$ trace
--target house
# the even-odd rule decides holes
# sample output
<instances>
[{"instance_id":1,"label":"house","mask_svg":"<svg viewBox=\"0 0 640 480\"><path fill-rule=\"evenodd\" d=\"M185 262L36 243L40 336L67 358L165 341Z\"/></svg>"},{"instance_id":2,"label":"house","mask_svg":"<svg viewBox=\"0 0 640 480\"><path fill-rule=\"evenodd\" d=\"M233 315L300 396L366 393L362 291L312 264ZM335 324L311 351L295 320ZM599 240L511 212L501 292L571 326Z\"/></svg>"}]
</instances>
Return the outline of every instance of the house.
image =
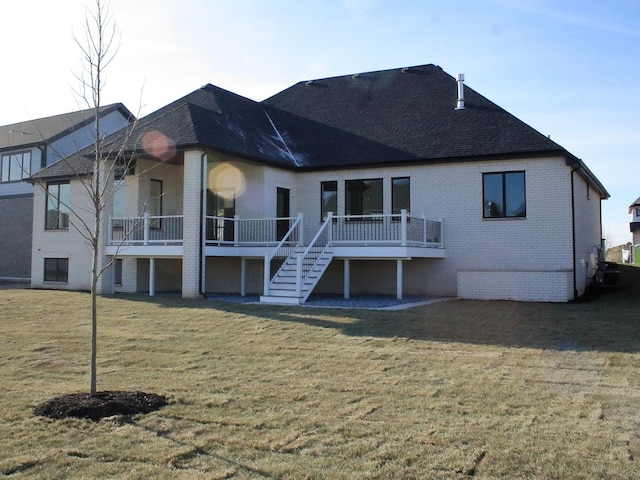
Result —
<instances>
[{"instance_id":1,"label":"house","mask_svg":"<svg viewBox=\"0 0 640 480\"><path fill-rule=\"evenodd\" d=\"M0 226L0 278L11 279L29 279L31 270L33 187L26 180L29 176L67 156L95 142L93 119L94 110L85 110L0 126ZM134 117L122 104L114 104L100 108L101 130L104 134L109 134L121 129Z\"/></svg>"},{"instance_id":2,"label":"house","mask_svg":"<svg viewBox=\"0 0 640 480\"><path fill-rule=\"evenodd\" d=\"M629 206L628 213L632 215L632 220L630 223L630 231L632 234L632 240L631 259L632 263L636 264L640 264L640 197Z\"/></svg>"},{"instance_id":3,"label":"house","mask_svg":"<svg viewBox=\"0 0 640 480\"><path fill-rule=\"evenodd\" d=\"M610 196L583 161L464 84L462 74L455 78L433 64L300 82L260 103L209 84L141 119L123 147L128 163L111 179L116 191L104 229L102 265L108 267L99 286L101 293L180 291L185 298L213 292L259 293L263 302L302 303L312 292L345 294L443 295L464 298L565 302L581 295L594 277L601 240L601 201ZM87 289L89 285L89 257L82 238L63 221L45 225L45 211L55 219L69 216L46 199L65 194L76 206L83 203L82 180L91 175L91 165L81 153L39 171L30 181L41 186L34 197L32 285L43 288Z\"/></svg>"}]
</instances>

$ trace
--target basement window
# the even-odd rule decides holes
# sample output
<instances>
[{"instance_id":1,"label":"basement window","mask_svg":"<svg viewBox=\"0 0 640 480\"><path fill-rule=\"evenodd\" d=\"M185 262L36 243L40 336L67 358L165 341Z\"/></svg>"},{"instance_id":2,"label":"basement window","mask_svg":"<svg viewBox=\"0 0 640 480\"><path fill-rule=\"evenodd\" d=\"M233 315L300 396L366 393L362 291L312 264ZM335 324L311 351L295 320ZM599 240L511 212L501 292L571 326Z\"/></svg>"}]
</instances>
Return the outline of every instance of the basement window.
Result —
<instances>
[{"instance_id":1,"label":"basement window","mask_svg":"<svg viewBox=\"0 0 640 480\"><path fill-rule=\"evenodd\" d=\"M68 283L68 258L44 258L44 281L47 282Z\"/></svg>"}]
</instances>

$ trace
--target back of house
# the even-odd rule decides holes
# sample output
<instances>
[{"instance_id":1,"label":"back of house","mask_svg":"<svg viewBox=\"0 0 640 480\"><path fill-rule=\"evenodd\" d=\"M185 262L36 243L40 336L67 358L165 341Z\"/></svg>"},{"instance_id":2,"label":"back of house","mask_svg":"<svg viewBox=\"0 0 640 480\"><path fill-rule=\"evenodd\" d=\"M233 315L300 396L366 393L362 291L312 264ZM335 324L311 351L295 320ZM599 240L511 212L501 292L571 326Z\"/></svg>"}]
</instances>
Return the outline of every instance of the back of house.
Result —
<instances>
[{"instance_id":1,"label":"back of house","mask_svg":"<svg viewBox=\"0 0 640 480\"><path fill-rule=\"evenodd\" d=\"M104 226L103 265L113 263L100 282L102 292L145 292L176 291L189 298L209 293L260 294L263 302L302 303L313 293L457 296L463 298L566 302L582 294L595 275L602 234L599 202L610 195L580 159L470 88L461 76L453 77L434 64L303 81L260 103L208 84L142 119L122 147L126 157L113 179L114 194ZM67 167L74 162L53 164L31 179L41 187L35 197L33 285L48 288L87 288L89 280L82 238L66 225L44 226L46 198L63 193L81 206L83 176Z\"/></svg>"}]
</instances>

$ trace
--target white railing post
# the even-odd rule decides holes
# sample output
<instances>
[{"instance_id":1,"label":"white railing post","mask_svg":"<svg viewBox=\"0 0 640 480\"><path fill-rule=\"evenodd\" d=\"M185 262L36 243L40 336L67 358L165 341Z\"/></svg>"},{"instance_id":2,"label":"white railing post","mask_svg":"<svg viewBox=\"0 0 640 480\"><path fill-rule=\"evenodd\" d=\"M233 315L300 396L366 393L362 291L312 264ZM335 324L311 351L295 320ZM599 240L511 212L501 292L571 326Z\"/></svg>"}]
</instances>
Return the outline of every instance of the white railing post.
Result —
<instances>
[{"instance_id":1,"label":"white railing post","mask_svg":"<svg viewBox=\"0 0 640 480\"><path fill-rule=\"evenodd\" d=\"M234 246L238 246L239 244L240 232L240 223L239 219L240 219L239 215L235 214L233 218L234 241ZM224 222L226 221L223 217L223 229L224 227Z\"/></svg>"},{"instance_id":2,"label":"white railing post","mask_svg":"<svg viewBox=\"0 0 640 480\"><path fill-rule=\"evenodd\" d=\"M304 235L304 226L303 213L298 213L299 224L298 227L299 233L298 238L299 236L297 244L298 243L300 245L304 245L304 239L303 241Z\"/></svg>"},{"instance_id":3,"label":"white railing post","mask_svg":"<svg viewBox=\"0 0 640 480\"><path fill-rule=\"evenodd\" d=\"M440 247L444 247L444 234L443 221L442 217L438 217L438 219L440 226Z\"/></svg>"},{"instance_id":4,"label":"white railing post","mask_svg":"<svg viewBox=\"0 0 640 480\"><path fill-rule=\"evenodd\" d=\"M401 246L406 248L407 244L407 210L402 208L401 213Z\"/></svg>"},{"instance_id":5,"label":"white railing post","mask_svg":"<svg viewBox=\"0 0 640 480\"><path fill-rule=\"evenodd\" d=\"M304 255L301 253L297 255L296 274L296 293L297 297L302 297L302 283L303 263L303 259Z\"/></svg>"},{"instance_id":6,"label":"white railing post","mask_svg":"<svg viewBox=\"0 0 640 480\"><path fill-rule=\"evenodd\" d=\"M111 216L108 217L107 232L107 244L110 245L113 241L113 221Z\"/></svg>"},{"instance_id":7,"label":"white railing post","mask_svg":"<svg viewBox=\"0 0 640 480\"><path fill-rule=\"evenodd\" d=\"M149 213L145 211L144 215L143 226L143 243L144 245L148 245L149 237L149 227L150 229Z\"/></svg>"},{"instance_id":8,"label":"white railing post","mask_svg":"<svg viewBox=\"0 0 640 480\"><path fill-rule=\"evenodd\" d=\"M328 212L327 217L329 222L327 228L328 229L327 236L327 240L326 244L331 246L333 239L333 212Z\"/></svg>"},{"instance_id":9,"label":"white railing post","mask_svg":"<svg viewBox=\"0 0 640 480\"><path fill-rule=\"evenodd\" d=\"M264 296L268 296L270 293L270 279L271 281L270 272L270 263L271 259L269 255L264 256L264 289L263 287L264 292Z\"/></svg>"}]
</instances>

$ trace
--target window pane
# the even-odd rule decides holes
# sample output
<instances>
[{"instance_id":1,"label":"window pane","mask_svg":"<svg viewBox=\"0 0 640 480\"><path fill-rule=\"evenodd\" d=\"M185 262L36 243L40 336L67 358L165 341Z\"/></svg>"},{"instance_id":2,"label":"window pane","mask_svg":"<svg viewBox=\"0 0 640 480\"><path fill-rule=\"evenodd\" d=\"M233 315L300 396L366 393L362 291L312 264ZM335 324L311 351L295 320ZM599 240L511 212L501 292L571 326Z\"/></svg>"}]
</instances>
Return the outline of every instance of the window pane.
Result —
<instances>
[{"instance_id":1,"label":"window pane","mask_svg":"<svg viewBox=\"0 0 640 480\"><path fill-rule=\"evenodd\" d=\"M68 229L69 225L69 214L70 210L69 208L70 184L59 184L59 224L58 228L63 229Z\"/></svg>"},{"instance_id":2,"label":"window pane","mask_svg":"<svg viewBox=\"0 0 640 480\"><path fill-rule=\"evenodd\" d=\"M45 258L45 264L44 281L55 281L56 277L57 265L56 259L52 258Z\"/></svg>"},{"instance_id":3,"label":"window pane","mask_svg":"<svg viewBox=\"0 0 640 480\"><path fill-rule=\"evenodd\" d=\"M26 152L22 154L23 158L23 177L21 178L28 178L31 174L31 152Z\"/></svg>"},{"instance_id":4,"label":"window pane","mask_svg":"<svg viewBox=\"0 0 640 480\"><path fill-rule=\"evenodd\" d=\"M503 189L502 174L484 174L483 178L484 208L484 217L500 217L504 216L503 201Z\"/></svg>"},{"instance_id":5,"label":"window pane","mask_svg":"<svg viewBox=\"0 0 640 480\"><path fill-rule=\"evenodd\" d=\"M58 229L58 203L59 185L55 184L53 185L47 185L47 198L46 221L46 229Z\"/></svg>"},{"instance_id":6,"label":"window pane","mask_svg":"<svg viewBox=\"0 0 640 480\"><path fill-rule=\"evenodd\" d=\"M401 178L392 178L392 214L400 214L402 210L410 211L410 181L409 177L405 177Z\"/></svg>"},{"instance_id":7,"label":"window pane","mask_svg":"<svg viewBox=\"0 0 640 480\"><path fill-rule=\"evenodd\" d=\"M511 217L522 217L526 216L525 191L525 183L524 172L505 173L505 194L506 216Z\"/></svg>"},{"instance_id":8,"label":"window pane","mask_svg":"<svg viewBox=\"0 0 640 480\"><path fill-rule=\"evenodd\" d=\"M68 259L64 258L59 258L57 263L58 271L57 277L57 281L62 282L68 282Z\"/></svg>"},{"instance_id":9,"label":"window pane","mask_svg":"<svg viewBox=\"0 0 640 480\"><path fill-rule=\"evenodd\" d=\"M1 166L1 176L0 178L2 182L7 182L9 179L9 165L10 157L7 155L3 156L2 155L1 161L2 165Z\"/></svg>"},{"instance_id":10,"label":"window pane","mask_svg":"<svg viewBox=\"0 0 640 480\"><path fill-rule=\"evenodd\" d=\"M68 229L69 225L69 199L70 185L67 183L63 184L47 184L47 199L46 208L45 229L49 230L60 229Z\"/></svg>"},{"instance_id":11,"label":"window pane","mask_svg":"<svg viewBox=\"0 0 640 480\"><path fill-rule=\"evenodd\" d=\"M162 181L156 180L151 180L150 185L150 200L149 209L150 215L154 216L158 216L162 215Z\"/></svg>"},{"instance_id":12,"label":"window pane","mask_svg":"<svg viewBox=\"0 0 640 480\"><path fill-rule=\"evenodd\" d=\"M45 258L44 261L45 270L44 273L44 281L59 282L68 282L68 258Z\"/></svg>"},{"instance_id":13,"label":"window pane","mask_svg":"<svg viewBox=\"0 0 640 480\"><path fill-rule=\"evenodd\" d=\"M125 179L115 179L114 182L113 205L113 216L117 218L121 218L125 216L125 202L124 191Z\"/></svg>"},{"instance_id":14,"label":"window pane","mask_svg":"<svg viewBox=\"0 0 640 480\"><path fill-rule=\"evenodd\" d=\"M368 180L349 180L345 182L345 209L347 215L368 215L381 214L383 210L382 207L382 179L372 179Z\"/></svg>"},{"instance_id":15,"label":"window pane","mask_svg":"<svg viewBox=\"0 0 640 480\"><path fill-rule=\"evenodd\" d=\"M21 179L23 170L22 169L22 154L15 155L15 154L10 157L9 177L9 181L16 181Z\"/></svg>"},{"instance_id":16,"label":"window pane","mask_svg":"<svg viewBox=\"0 0 640 480\"><path fill-rule=\"evenodd\" d=\"M121 259L116 259L114 263L114 284L118 286L122 286L122 264L123 260Z\"/></svg>"},{"instance_id":17,"label":"window pane","mask_svg":"<svg viewBox=\"0 0 640 480\"><path fill-rule=\"evenodd\" d=\"M325 220L329 211L335 214L337 213L337 181L327 181L321 183L321 219Z\"/></svg>"}]
</instances>

